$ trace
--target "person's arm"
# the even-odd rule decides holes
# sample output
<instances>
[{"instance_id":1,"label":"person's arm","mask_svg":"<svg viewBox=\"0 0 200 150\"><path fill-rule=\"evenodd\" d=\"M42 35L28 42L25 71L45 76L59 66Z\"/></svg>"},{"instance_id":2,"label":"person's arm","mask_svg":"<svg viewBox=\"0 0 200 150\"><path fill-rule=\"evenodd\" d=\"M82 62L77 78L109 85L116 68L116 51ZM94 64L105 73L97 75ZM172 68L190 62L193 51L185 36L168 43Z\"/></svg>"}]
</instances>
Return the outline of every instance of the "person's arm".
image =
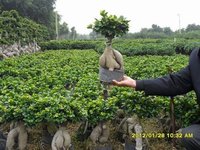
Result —
<instances>
[{"instance_id":1,"label":"person's arm","mask_svg":"<svg viewBox=\"0 0 200 150\"><path fill-rule=\"evenodd\" d=\"M140 90L143 90L144 91L146 95L156 95L169 96L173 96L187 93L193 89L192 84L192 82L190 74L189 66L187 66L187 67L176 73L173 73L163 77L155 79L149 80L137 80L136 83L136 90L142 91Z\"/></svg>"},{"instance_id":2,"label":"person's arm","mask_svg":"<svg viewBox=\"0 0 200 150\"><path fill-rule=\"evenodd\" d=\"M176 73L170 74L170 75L155 79L145 80L134 80L129 77L125 77L124 80L123 80L119 82L113 81L114 83L114 85L121 86L127 86L132 87L139 91L144 91L146 95L156 95L169 96L173 96L187 93L193 89L192 84L192 82L190 74L189 66L187 66L187 67Z\"/></svg>"}]
</instances>

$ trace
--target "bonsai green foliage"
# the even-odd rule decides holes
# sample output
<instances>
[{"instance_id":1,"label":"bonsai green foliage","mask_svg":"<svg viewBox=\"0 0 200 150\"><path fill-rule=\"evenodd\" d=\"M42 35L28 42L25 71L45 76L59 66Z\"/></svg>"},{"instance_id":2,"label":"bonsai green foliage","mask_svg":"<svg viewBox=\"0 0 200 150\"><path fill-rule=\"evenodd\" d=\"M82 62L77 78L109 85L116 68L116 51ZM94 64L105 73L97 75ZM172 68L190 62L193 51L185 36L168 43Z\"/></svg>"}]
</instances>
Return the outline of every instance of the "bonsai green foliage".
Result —
<instances>
[{"instance_id":1,"label":"bonsai green foliage","mask_svg":"<svg viewBox=\"0 0 200 150\"><path fill-rule=\"evenodd\" d=\"M88 25L87 29L92 29L94 32L99 33L103 35L111 42L114 37L118 37L123 35L127 33L129 29L129 24L128 26L129 20L127 20L122 16L118 17L115 15L108 15L108 13L104 10L103 9L100 13L100 14L102 18L98 20L99 19L95 19L95 20L94 24L92 24Z\"/></svg>"},{"instance_id":2,"label":"bonsai green foliage","mask_svg":"<svg viewBox=\"0 0 200 150\"><path fill-rule=\"evenodd\" d=\"M10 10L12 11L3 11L0 15L0 35L1 37L0 44L7 44L20 41L23 42L27 43L35 40L38 41L42 41L47 39L48 35L47 28L44 26L36 23L28 19L19 16L18 12L14 10Z\"/></svg>"}]
</instances>

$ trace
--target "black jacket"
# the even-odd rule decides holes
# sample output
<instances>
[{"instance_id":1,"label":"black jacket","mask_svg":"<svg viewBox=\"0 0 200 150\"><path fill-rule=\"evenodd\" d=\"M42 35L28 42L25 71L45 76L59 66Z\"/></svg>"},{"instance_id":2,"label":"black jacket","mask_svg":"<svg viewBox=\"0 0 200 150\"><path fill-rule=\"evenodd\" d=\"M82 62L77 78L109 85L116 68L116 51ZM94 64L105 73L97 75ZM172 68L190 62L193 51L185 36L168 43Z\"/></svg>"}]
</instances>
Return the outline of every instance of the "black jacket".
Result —
<instances>
[{"instance_id":1,"label":"black jacket","mask_svg":"<svg viewBox=\"0 0 200 150\"><path fill-rule=\"evenodd\" d=\"M136 83L136 90L140 91L144 91L146 95L153 95L172 96L184 94L192 90L194 90L197 96L198 103L200 104L200 48L195 48L190 55L189 64L187 67L176 73L174 73L170 74L170 75L155 79L149 80L137 80Z\"/></svg>"}]
</instances>

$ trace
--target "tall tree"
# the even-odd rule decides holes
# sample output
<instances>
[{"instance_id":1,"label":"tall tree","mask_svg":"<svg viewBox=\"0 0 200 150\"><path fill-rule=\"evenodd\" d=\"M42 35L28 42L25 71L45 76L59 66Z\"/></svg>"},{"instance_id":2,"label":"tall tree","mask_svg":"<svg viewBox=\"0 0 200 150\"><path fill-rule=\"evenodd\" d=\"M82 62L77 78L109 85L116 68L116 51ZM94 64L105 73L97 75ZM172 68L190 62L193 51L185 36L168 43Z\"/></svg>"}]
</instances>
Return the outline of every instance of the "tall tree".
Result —
<instances>
[{"instance_id":1,"label":"tall tree","mask_svg":"<svg viewBox=\"0 0 200 150\"><path fill-rule=\"evenodd\" d=\"M166 35L170 35L174 33L173 32L170 27L165 27L164 26L163 31Z\"/></svg>"},{"instance_id":2,"label":"tall tree","mask_svg":"<svg viewBox=\"0 0 200 150\"><path fill-rule=\"evenodd\" d=\"M152 27L151 31L156 32L163 32L162 28L160 26L153 24Z\"/></svg>"},{"instance_id":3,"label":"tall tree","mask_svg":"<svg viewBox=\"0 0 200 150\"><path fill-rule=\"evenodd\" d=\"M70 34L70 38L74 40L76 38L77 34L75 27L72 27L71 30Z\"/></svg>"},{"instance_id":4,"label":"tall tree","mask_svg":"<svg viewBox=\"0 0 200 150\"><path fill-rule=\"evenodd\" d=\"M69 31L68 25L65 21L64 23L59 25L59 33L60 37L66 39L68 37Z\"/></svg>"},{"instance_id":5,"label":"tall tree","mask_svg":"<svg viewBox=\"0 0 200 150\"><path fill-rule=\"evenodd\" d=\"M3 11L0 15L0 44L3 43L7 44L10 43L21 41L22 43L26 43L34 41L34 40L39 41L48 40L48 34L49 34L46 27L43 25L38 24L31 20L20 16L17 11L13 10L9 11Z\"/></svg>"},{"instance_id":6,"label":"tall tree","mask_svg":"<svg viewBox=\"0 0 200 150\"><path fill-rule=\"evenodd\" d=\"M0 5L0 9L1 7L2 11L9 10L17 10L21 16L28 18L36 22L44 25L48 27L49 31L53 38L53 34L55 34L54 28L55 30L55 24L54 5L56 0L1 0Z\"/></svg>"},{"instance_id":7,"label":"tall tree","mask_svg":"<svg viewBox=\"0 0 200 150\"><path fill-rule=\"evenodd\" d=\"M53 14L54 7L52 6L54 5L56 0L1 0L1 4L2 10L11 10L13 9L18 11L20 15L26 17L35 21L39 23L43 24L47 26L51 20L51 17Z\"/></svg>"},{"instance_id":8,"label":"tall tree","mask_svg":"<svg viewBox=\"0 0 200 150\"><path fill-rule=\"evenodd\" d=\"M189 24L186 28L186 32L195 31L196 30L200 30L200 25L193 24Z\"/></svg>"}]
</instances>

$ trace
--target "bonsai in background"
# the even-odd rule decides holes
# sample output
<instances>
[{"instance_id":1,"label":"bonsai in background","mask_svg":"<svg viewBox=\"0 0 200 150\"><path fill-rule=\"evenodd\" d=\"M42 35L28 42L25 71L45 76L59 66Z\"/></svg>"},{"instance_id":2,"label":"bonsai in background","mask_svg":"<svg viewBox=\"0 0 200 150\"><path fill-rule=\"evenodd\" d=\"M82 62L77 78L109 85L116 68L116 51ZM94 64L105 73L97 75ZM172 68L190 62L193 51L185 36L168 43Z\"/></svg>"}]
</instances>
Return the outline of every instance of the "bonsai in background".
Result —
<instances>
[{"instance_id":1,"label":"bonsai in background","mask_svg":"<svg viewBox=\"0 0 200 150\"><path fill-rule=\"evenodd\" d=\"M118 17L115 15L108 15L108 13L104 10L100 12L101 18L100 20L96 19L95 20L94 24L90 24L88 27L88 28L93 30L94 32L99 33L105 36L106 40L106 47L103 54L101 56L99 61L100 67L100 80L103 82L108 83L112 82L113 79L118 80L122 79L124 73L123 58L120 52L117 51L112 48L112 40L116 37L117 37L121 36L127 33L129 29L129 24L128 26L129 20L127 20L122 16Z\"/></svg>"}]
</instances>

